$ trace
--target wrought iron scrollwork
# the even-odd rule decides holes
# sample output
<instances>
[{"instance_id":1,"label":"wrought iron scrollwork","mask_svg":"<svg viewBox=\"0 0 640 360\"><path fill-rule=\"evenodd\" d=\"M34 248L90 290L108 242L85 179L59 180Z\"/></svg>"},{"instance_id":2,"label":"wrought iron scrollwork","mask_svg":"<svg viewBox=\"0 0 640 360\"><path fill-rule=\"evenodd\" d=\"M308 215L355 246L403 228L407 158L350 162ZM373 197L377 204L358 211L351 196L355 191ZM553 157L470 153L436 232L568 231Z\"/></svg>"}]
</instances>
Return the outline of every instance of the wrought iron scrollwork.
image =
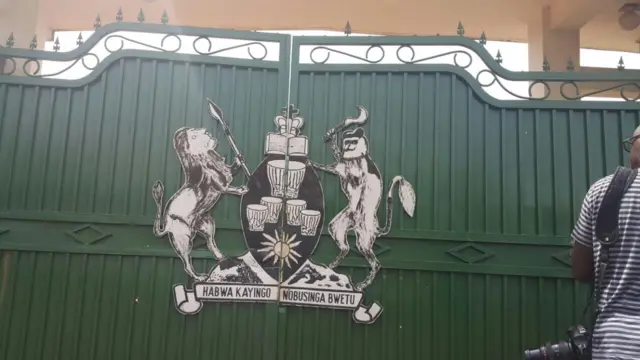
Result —
<instances>
[{"instance_id":1,"label":"wrought iron scrollwork","mask_svg":"<svg viewBox=\"0 0 640 360\"><path fill-rule=\"evenodd\" d=\"M350 58L355 59L371 64L379 64L385 57L385 49L380 45L369 45L365 53L364 57L351 53L327 46L321 45L312 48L309 55L312 63L317 64L326 64L330 59L332 53L339 54ZM473 57L468 51L460 50L447 51L436 55L415 59L416 53L413 45L403 44L398 47L396 51L396 59L404 64L418 64L427 61L453 55L453 61L456 66L466 69L473 63ZM326 55L321 59L317 58L317 52L324 51ZM466 61L459 60L460 55L466 56ZM373 53L380 55L374 57ZM409 52L408 56L405 52Z\"/></svg>"},{"instance_id":2,"label":"wrought iron scrollwork","mask_svg":"<svg viewBox=\"0 0 640 360\"><path fill-rule=\"evenodd\" d=\"M91 71L95 69L100 62L99 58L96 54L92 53L85 53L82 57L75 60L69 65L63 69L57 72L49 74L39 74L41 69L41 61L33 59L29 59L23 64L22 69L24 74L30 77L34 77L43 78L52 77L60 75L72 68L79 63L87 70ZM87 64L86 58L90 57L95 60L95 65ZM35 64L36 68L35 70L29 71L30 64Z\"/></svg>"},{"instance_id":3,"label":"wrought iron scrollwork","mask_svg":"<svg viewBox=\"0 0 640 360\"><path fill-rule=\"evenodd\" d=\"M469 70L474 61L474 54L481 59L483 69L471 75L480 87L487 89L496 85L513 98L523 100L544 100L553 99L578 100L619 89L621 99L634 102L640 100L640 72L636 72L632 75L633 79L619 74L604 74L572 72L574 67L570 58L567 66L568 72L551 72L551 66L545 57L542 72L514 72L502 68L502 56L499 50L495 58L491 56L485 47L487 37L483 34L478 42L463 36L417 38L415 43L405 38L398 38L398 42L384 38L379 44L372 44L372 38L336 38L335 43L328 37L307 38L299 45L312 47L309 53L310 62L314 64L328 64L332 54L336 54L370 64L386 63L390 60L389 64L398 62L404 65L422 65L426 62L452 56L453 63L456 67ZM427 56L420 56L418 47L431 47L429 46L448 47L461 47L467 49L454 49ZM616 82L616 85L580 94L580 83L589 84L606 82ZM509 85L513 82L526 83L527 91L516 91ZM385 50L396 47L395 59L385 59ZM352 47L367 48L364 56ZM333 61L332 64L346 63L346 61ZM350 51L339 48L341 47L351 47ZM618 68L623 71L622 59Z\"/></svg>"},{"instance_id":4,"label":"wrought iron scrollwork","mask_svg":"<svg viewBox=\"0 0 640 360\"><path fill-rule=\"evenodd\" d=\"M626 101L640 101L640 71L626 70L622 58L618 63L618 72L602 74L574 72L573 60L569 59L566 65L568 73L551 72L551 68L559 69L558 64L549 64L545 56L543 63L543 72L513 72L501 67L502 56L499 50L495 58L486 49L487 38L483 31L478 41L465 37L463 26L459 24L456 36L412 37L379 37L304 37L298 44L312 47L309 57L312 64L328 64L333 56L349 58L365 64L385 64L386 49L395 48L395 58L392 62L401 66L423 65L427 62L449 57L457 68L470 70L477 55L484 66L477 74L468 76L469 81L475 80L474 84L486 89L493 86L498 86L514 98L525 100L542 100L561 97L567 100L578 100L619 89L620 98ZM165 25L155 24L123 23L123 11L119 10L116 23L103 26L98 15L94 24L96 32L85 40L80 32L76 42L78 48L67 54L58 52L61 44L55 42L56 53L43 53L37 49L37 37L33 37L29 46L31 50L13 48L15 40L13 34L8 37L5 49L0 49L0 55L5 61L4 75L12 75L21 70L27 77L48 78L59 76L80 64L87 70L94 70L102 60L92 50L103 39L105 51L111 54L124 50L127 44L134 44L142 49L170 53L195 53L204 56L223 55L228 52L245 48L251 60L266 60L269 48L261 41L276 42L283 40L270 40L262 35L246 34L247 38L237 45L214 49L216 38L226 38L224 30L216 32L205 29L181 28L179 33L166 33L174 29ZM149 43L132 36L125 36L121 32L161 33L162 38ZM455 49L428 56L419 55L419 46L444 46ZM581 93L579 83L615 82L613 86ZM50 74L43 74L41 61L64 62L63 69ZM529 94L517 93L509 88L509 82L526 82ZM164 11L160 23L168 24L168 16ZM138 22L146 21L144 14L139 11ZM184 49L182 36L190 36ZM342 47L359 47L360 51L347 50ZM193 38L190 49L187 43Z\"/></svg>"},{"instance_id":5,"label":"wrought iron scrollwork","mask_svg":"<svg viewBox=\"0 0 640 360\"><path fill-rule=\"evenodd\" d=\"M87 53L75 60L63 69L54 73L44 74L40 73L42 67L41 64L41 60L35 59L26 59L21 67L22 72L25 76L37 78L48 78L60 75L64 73L75 66L79 63L87 70L94 70L100 62L99 57L93 53ZM14 75L18 67L17 61L11 57L6 58L6 60L9 65L9 69L5 68L4 75ZM87 58L91 58L94 62L94 65L87 61Z\"/></svg>"},{"instance_id":6,"label":"wrought iron scrollwork","mask_svg":"<svg viewBox=\"0 0 640 360\"><path fill-rule=\"evenodd\" d=\"M3 70L2 74L7 75L13 75L17 69L17 64L14 58L10 57L5 57L4 60L6 61L4 69L0 69L1 70ZM9 70L7 70L7 64L11 64Z\"/></svg>"},{"instance_id":7,"label":"wrought iron scrollwork","mask_svg":"<svg viewBox=\"0 0 640 360\"><path fill-rule=\"evenodd\" d=\"M562 97L568 100L579 100L583 98L600 94L613 90L619 89L620 97L626 101L634 102L640 100L640 84L636 82L629 82L618 84L605 88L580 94L579 87L576 83L576 81L564 81L560 86L560 93ZM568 85L572 86L576 94L575 96L567 95L565 89L565 88ZM631 97L626 94L627 91L634 91L635 95ZM633 88L633 90L629 90L629 88Z\"/></svg>"},{"instance_id":8,"label":"wrought iron scrollwork","mask_svg":"<svg viewBox=\"0 0 640 360\"><path fill-rule=\"evenodd\" d=\"M483 69L475 76L476 80L484 89L497 84L507 93L519 99L526 100L545 100L549 98L552 92L550 84L559 84L558 91L560 96L566 100L580 100L589 97L596 96L614 90L619 89L619 97L625 101L632 102L640 101L640 83L636 82L627 82L587 92L581 93L579 83L584 81L578 80L565 81L555 80L529 80L528 91L528 96L523 96L512 91L506 86L494 72L489 69ZM541 85L544 89L544 94L540 96L533 96L533 88ZM489 74L492 79L488 82L481 80L482 75ZM571 87L571 91L568 90L567 86ZM522 82L527 80L518 80Z\"/></svg>"},{"instance_id":9,"label":"wrought iron scrollwork","mask_svg":"<svg viewBox=\"0 0 640 360\"><path fill-rule=\"evenodd\" d=\"M178 35L174 34L168 34L163 37L160 43L160 46L157 46L149 44L133 39L118 34L114 34L109 36L105 38L104 46L106 50L110 53L112 53L123 50L125 44L125 40L132 43L146 47L146 48L164 52L168 52L175 53L181 50L182 46L182 41ZM169 49L165 48L165 41L170 38L177 40L177 47L174 49ZM119 39L120 41L119 45L117 49L112 49L109 44L111 39Z\"/></svg>"},{"instance_id":10,"label":"wrought iron scrollwork","mask_svg":"<svg viewBox=\"0 0 640 360\"><path fill-rule=\"evenodd\" d=\"M318 64L325 64L330 58L331 53L335 53L372 64L376 64L382 61L385 56L385 52L381 45L372 45L368 47L365 53L365 57L360 56L342 51L332 48L325 46L318 46L313 48L310 53L310 58L313 63ZM316 60L314 57L315 52L319 50L325 50L326 54L325 58L321 60ZM370 59L373 49L379 51L380 55L379 59Z\"/></svg>"},{"instance_id":11,"label":"wrought iron scrollwork","mask_svg":"<svg viewBox=\"0 0 640 360\"><path fill-rule=\"evenodd\" d=\"M440 58L451 55L453 55L453 61L455 65L464 69L468 68L472 64L473 60L472 55L468 52L463 50L459 50L449 51L435 55L421 58L415 60L415 51L412 45L402 45L398 47L396 52L396 56L398 60L405 64L418 64L427 61ZM408 49L410 51L411 55L409 59L404 58L401 54L404 49ZM466 64L463 64L458 61L458 55L464 55L468 58Z\"/></svg>"},{"instance_id":12,"label":"wrought iron scrollwork","mask_svg":"<svg viewBox=\"0 0 640 360\"><path fill-rule=\"evenodd\" d=\"M218 38L214 32L205 29L201 31L211 33L207 35L198 34L192 29L179 33L165 33L169 29L165 27L159 30L158 25L150 25L119 22L102 27L99 15L96 19L96 32L90 37L85 40L80 31L75 42L78 48L67 54L59 52L60 42L56 39L54 48L56 55L36 50L37 44L36 36L31 41L30 50L13 48L14 38L13 34L8 38L6 49L0 49L0 55L5 61L5 67L0 75L16 75L22 70L22 75L39 78L50 78L58 76L75 68L80 64L87 70L94 70L101 61L94 49L104 40L103 46L107 53L112 54L126 49L129 44L140 50L147 50L168 53L195 53L206 56L217 55L236 49L246 48L249 58L253 60L265 60L269 54L267 46L260 41L277 42L282 40L262 40L264 36L255 37L249 34L244 43L213 50L214 41ZM48 74L41 74L43 61L61 62L65 66L61 70ZM162 35L161 40L144 41L134 36L121 33L130 31L152 33ZM183 47L182 35L194 38L191 50L187 46ZM168 17L163 13L162 24L168 23ZM220 33L219 39L226 39L224 32Z\"/></svg>"},{"instance_id":13,"label":"wrought iron scrollwork","mask_svg":"<svg viewBox=\"0 0 640 360\"><path fill-rule=\"evenodd\" d=\"M475 79L481 87L486 88L493 86L494 84L498 84L504 91L513 96L519 99L524 100L545 100L550 96L551 92L551 88L547 81L539 80L531 81L528 87L528 96L523 96L512 91L502 82L500 77L495 74L494 72L489 69L483 69L476 74ZM533 96L533 88L537 85L542 85L544 89L544 95L540 96ZM483 74L488 74L491 80L487 82L481 80Z\"/></svg>"},{"instance_id":14,"label":"wrought iron scrollwork","mask_svg":"<svg viewBox=\"0 0 640 360\"><path fill-rule=\"evenodd\" d=\"M199 36L193 41L192 45L194 51L200 55L207 55L205 56L216 55L228 51L243 48L247 48L247 52L250 57L254 60L263 60L267 57L268 53L267 47L262 43L257 41L253 41L220 49L214 50L212 51L213 44L210 38L205 36ZM254 45L262 49L263 52L262 56L257 56L253 54L252 50L251 50ZM207 45L207 50L205 51L200 50L197 44L201 41L205 41Z\"/></svg>"},{"instance_id":15,"label":"wrought iron scrollwork","mask_svg":"<svg viewBox=\"0 0 640 360\"><path fill-rule=\"evenodd\" d=\"M628 76L588 73L572 72L575 66L570 58L567 64L568 73L551 72L551 65L545 55L541 72L513 72L502 67L503 58L499 49L494 59L487 50L487 37L484 30L477 41L465 36L465 30L462 23L458 23L457 36L414 37L380 38L339 38L333 39L325 37L307 37L299 44L312 47L309 56L313 64L326 64L333 53L371 64L378 64L385 60L385 48L397 46L396 59L403 65L421 65L425 62L453 55L453 65L459 68L468 70L473 62L475 53L480 59L484 68L472 76L479 86L485 89L496 85L515 98L525 100L541 100L550 99L553 91L554 98L562 97L567 100L576 100L619 89L621 98L627 101L640 101L640 72L634 72L632 80ZM416 58L417 46L435 46L462 47L467 49L446 51L433 55ZM616 85L580 94L578 83L605 82L617 82ZM361 47L369 46L364 57L345 51L336 49L337 46ZM527 82L527 95L517 93L508 87L508 82ZM625 67L622 57L618 63L618 70L623 71ZM372 49L382 56L373 58L370 54ZM568 94L567 86L573 87L574 95ZM317 53L322 53L325 57L319 57Z\"/></svg>"}]
</instances>

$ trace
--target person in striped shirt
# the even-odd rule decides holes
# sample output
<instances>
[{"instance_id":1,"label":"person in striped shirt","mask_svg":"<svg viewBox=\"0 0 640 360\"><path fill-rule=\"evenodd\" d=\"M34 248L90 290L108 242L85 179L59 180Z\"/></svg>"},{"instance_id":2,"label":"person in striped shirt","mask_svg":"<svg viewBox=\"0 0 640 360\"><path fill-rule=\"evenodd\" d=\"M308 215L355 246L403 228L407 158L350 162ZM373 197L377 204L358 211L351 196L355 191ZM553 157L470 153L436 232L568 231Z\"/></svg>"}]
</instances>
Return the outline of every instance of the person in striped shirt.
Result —
<instances>
[{"instance_id":1,"label":"person in striped shirt","mask_svg":"<svg viewBox=\"0 0 640 360\"><path fill-rule=\"evenodd\" d=\"M601 293L598 305L599 313L594 329L590 329L593 333L592 360L640 360L640 174L631 185L621 201L618 223L619 239L609 250L609 262L604 273L602 289L595 289ZM582 282L593 283L599 276L600 243L596 240L596 220L599 208L613 175L609 175L595 182L590 188L584 198L580 214L572 233L572 272L575 279ZM640 168L640 126L632 136L623 142L625 150L629 152L629 167L636 169Z\"/></svg>"}]
</instances>

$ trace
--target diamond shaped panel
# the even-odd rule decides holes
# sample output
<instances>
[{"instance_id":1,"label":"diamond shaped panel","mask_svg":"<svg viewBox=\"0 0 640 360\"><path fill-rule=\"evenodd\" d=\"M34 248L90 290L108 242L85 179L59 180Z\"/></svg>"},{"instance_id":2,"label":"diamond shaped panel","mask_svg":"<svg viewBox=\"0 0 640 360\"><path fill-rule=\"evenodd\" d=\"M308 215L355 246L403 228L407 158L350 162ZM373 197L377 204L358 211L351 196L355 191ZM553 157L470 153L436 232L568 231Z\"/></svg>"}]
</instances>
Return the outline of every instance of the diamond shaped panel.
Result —
<instances>
[{"instance_id":1,"label":"diamond shaped panel","mask_svg":"<svg viewBox=\"0 0 640 360\"><path fill-rule=\"evenodd\" d=\"M570 250L566 250L561 252L555 253L551 255L552 258L568 267L572 267L572 261L570 255Z\"/></svg>"},{"instance_id":2,"label":"diamond shaped panel","mask_svg":"<svg viewBox=\"0 0 640 360\"><path fill-rule=\"evenodd\" d=\"M487 259L494 256L495 254L489 250L475 244L467 243L445 251L452 256L460 260L469 264L477 263Z\"/></svg>"},{"instance_id":3,"label":"diamond shaped panel","mask_svg":"<svg viewBox=\"0 0 640 360\"><path fill-rule=\"evenodd\" d=\"M382 242L377 240L374 244L373 249L374 253L377 257L384 253L391 251L391 248ZM357 255L358 257L362 256L358 250L354 239L353 241L349 241L350 248L349 255L347 256L351 257L353 255Z\"/></svg>"},{"instance_id":4,"label":"diamond shaped panel","mask_svg":"<svg viewBox=\"0 0 640 360\"><path fill-rule=\"evenodd\" d=\"M88 245L92 244L96 242L104 239L112 235L105 232L92 225L88 224L80 227L74 230L68 231L67 230L66 234L75 240L83 244Z\"/></svg>"}]
</instances>

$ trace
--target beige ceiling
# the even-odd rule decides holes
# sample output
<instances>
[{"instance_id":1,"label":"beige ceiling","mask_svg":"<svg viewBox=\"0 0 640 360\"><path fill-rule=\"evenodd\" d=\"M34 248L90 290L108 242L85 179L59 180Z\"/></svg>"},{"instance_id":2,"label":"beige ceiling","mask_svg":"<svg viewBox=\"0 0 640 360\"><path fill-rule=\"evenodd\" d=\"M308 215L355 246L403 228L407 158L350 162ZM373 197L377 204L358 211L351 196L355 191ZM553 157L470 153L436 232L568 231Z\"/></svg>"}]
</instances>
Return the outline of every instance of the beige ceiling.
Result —
<instances>
[{"instance_id":1,"label":"beige ceiling","mask_svg":"<svg viewBox=\"0 0 640 360\"><path fill-rule=\"evenodd\" d=\"M134 21L141 7L144 11L147 21L159 22L163 9L167 10L171 24L249 30L342 30L348 20L351 24L353 32L395 35L420 35L455 34L459 20L464 24L467 36L478 37L484 29L490 40L527 42L527 24L529 15L540 10L541 6L548 5L554 8L564 1L563 16L566 22L591 20L581 30L581 46L587 48L606 49L637 52L640 29L627 32L618 27L618 9L624 1L614 0L389 0L225 0L120 0L126 21ZM46 21L52 30L85 30L91 28L96 15L100 13L103 24L114 21L119 4L113 0L40 0L40 19Z\"/></svg>"},{"instance_id":2,"label":"beige ceiling","mask_svg":"<svg viewBox=\"0 0 640 360\"><path fill-rule=\"evenodd\" d=\"M619 13L618 8L612 7L594 17L587 25L582 28L581 33L581 45L586 48L605 49L634 52L640 52L637 41L640 40L640 27L630 31L622 30L618 24Z\"/></svg>"}]
</instances>

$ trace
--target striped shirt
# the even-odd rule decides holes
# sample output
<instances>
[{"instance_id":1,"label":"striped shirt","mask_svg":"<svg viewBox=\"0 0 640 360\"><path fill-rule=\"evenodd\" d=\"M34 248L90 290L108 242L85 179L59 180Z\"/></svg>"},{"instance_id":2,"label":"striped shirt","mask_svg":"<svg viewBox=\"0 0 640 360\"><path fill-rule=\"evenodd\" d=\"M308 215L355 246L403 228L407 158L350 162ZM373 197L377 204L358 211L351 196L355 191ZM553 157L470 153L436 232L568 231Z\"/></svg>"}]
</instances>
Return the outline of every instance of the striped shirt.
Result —
<instances>
[{"instance_id":1,"label":"striped shirt","mask_svg":"<svg viewBox=\"0 0 640 360\"><path fill-rule=\"evenodd\" d=\"M593 360L640 360L640 174L624 196L621 204L618 223L620 238L609 250L609 263L605 271L603 285L598 306L600 313L593 331ZM611 181L612 174L599 180L591 186L584 199L579 218L572 233L573 240L594 250L594 258L595 280L599 275L600 243L596 240L595 229L597 214L604 195Z\"/></svg>"}]
</instances>

